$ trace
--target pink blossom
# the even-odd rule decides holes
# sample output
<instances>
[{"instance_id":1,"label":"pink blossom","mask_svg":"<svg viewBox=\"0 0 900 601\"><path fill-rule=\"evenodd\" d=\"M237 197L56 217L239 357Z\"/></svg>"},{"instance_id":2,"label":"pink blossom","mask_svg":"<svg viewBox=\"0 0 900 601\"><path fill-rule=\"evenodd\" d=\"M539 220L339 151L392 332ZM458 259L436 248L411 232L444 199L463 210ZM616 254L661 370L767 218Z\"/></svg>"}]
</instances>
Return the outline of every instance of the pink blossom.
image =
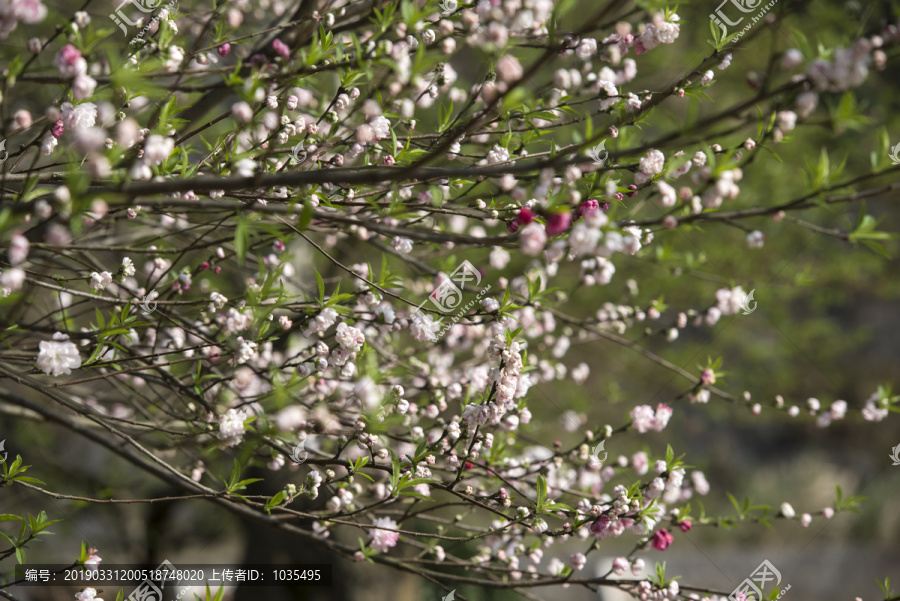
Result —
<instances>
[{"instance_id":1,"label":"pink blossom","mask_svg":"<svg viewBox=\"0 0 900 601\"><path fill-rule=\"evenodd\" d=\"M68 79L75 77L78 73L83 72L86 68L87 64L83 57L81 52L71 44L67 44L59 52L54 60L54 64L59 70L61 76Z\"/></svg>"},{"instance_id":2,"label":"pink blossom","mask_svg":"<svg viewBox=\"0 0 900 601\"><path fill-rule=\"evenodd\" d=\"M523 207L517 215L516 219L517 223L521 225L525 225L529 224L533 221L535 217L535 213L531 209L527 207Z\"/></svg>"},{"instance_id":3,"label":"pink blossom","mask_svg":"<svg viewBox=\"0 0 900 601\"><path fill-rule=\"evenodd\" d=\"M66 129L71 130L80 130L92 127L95 125L97 114L97 108L95 104L91 103L85 103L76 105L66 102L61 105L61 117Z\"/></svg>"},{"instance_id":4,"label":"pink blossom","mask_svg":"<svg viewBox=\"0 0 900 601\"><path fill-rule=\"evenodd\" d=\"M631 417L635 430L640 433L644 433L652 429L654 418L654 413L652 408L648 405L641 405L633 408L631 412Z\"/></svg>"},{"instance_id":5,"label":"pink blossom","mask_svg":"<svg viewBox=\"0 0 900 601\"><path fill-rule=\"evenodd\" d=\"M523 69L520 62L514 57L510 55L504 55L498 62L496 68L498 78L503 82L510 83L521 79L523 73Z\"/></svg>"},{"instance_id":6,"label":"pink blossom","mask_svg":"<svg viewBox=\"0 0 900 601\"><path fill-rule=\"evenodd\" d=\"M653 546L656 550L663 551L667 549L671 545L675 538L665 529L661 529L653 534L652 541Z\"/></svg>"},{"instance_id":7,"label":"pink blossom","mask_svg":"<svg viewBox=\"0 0 900 601\"><path fill-rule=\"evenodd\" d=\"M649 470L649 459L647 453L643 451L639 451L632 456L632 467L638 475L645 475Z\"/></svg>"},{"instance_id":8,"label":"pink blossom","mask_svg":"<svg viewBox=\"0 0 900 601\"><path fill-rule=\"evenodd\" d=\"M90 547L87 552L89 557L85 560L84 565L88 567L89 570L96 570L99 564L102 560L97 554L98 550L94 547Z\"/></svg>"},{"instance_id":9,"label":"pink blossom","mask_svg":"<svg viewBox=\"0 0 900 601\"><path fill-rule=\"evenodd\" d=\"M383 529L386 528L393 530L397 530L397 524L394 520L385 517L379 518L373 521L375 527L369 530L369 535L371 538L371 547L383 553L388 552L389 548L396 546L399 538L399 533Z\"/></svg>"},{"instance_id":10,"label":"pink blossom","mask_svg":"<svg viewBox=\"0 0 900 601\"><path fill-rule=\"evenodd\" d=\"M226 42L217 48L217 52L221 57L225 57L229 54L231 49L231 45Z\"/></svg>"},{"instance_id":11,"label":"pink blossom","mask_svg":"<svg viewBox=\"0 0 900 601\"><path fill-rule=\"evenodd\" d=\"M566 231L571 223L572 215L570 211L552 213L549 217L548 216L546 229L548 235L555 235Z\"/></svg>"},{"instance_id":12,"label":"pink blossom","mask_svg":"<svg viewBox=\"0 0 900 601\"><path fill-rule=\"evenodd\" d=\"M290 48L283 42L279 39L275 39L272 43L273 48L278 55L287 60L290 56Z\"/></svg>"},{"instance_id":13,"label":"pink blossom","mask_svg":"<svg viewBox=\"0 0 900 601\"><path fill-rule=\"evenodd\" d=\"M681 522L680 521L679 527L683 533L691 530L692 526L692 522L689 520L685 520Z\"/></svg>"},{"instance_id":14,"label":"pink blossom","mask_svg":"<svg viewBox=\"0 0 900 601\"><path fill-rule=\"evenodd\" d=\"M662 431L666 426L673 413L672 408L664 404L660 403L657 407L655 416L653 426L656 431Z\"/></svg>"},{"instance_id":15,"label":"pink blossom","mask_svg":"<svg viewBox=\"0 0 900 601\"><path fill-rule=\"evenodd\" d=\"M588 215L600 215L600 207L598 201L591 199L583 202L579 208L578 213L579 217L584 217Z\"/></svg>"},{"instance_id":16,"label":"pink blossom","mask_svg":"<svg viewBox=\"0 0 900 601\"><path fill-rule=\"evenodd\" d=\"M597 535L605 531L609 527L610 519L609 515L601 515L590 525L589 530L592 534Z\"/></svg>"},{"instance_id":17,"label":"pink blossom","mask_svg":"<svg viewBox=\"0 0 900 601\"><path fill-rule=\"evenodd\" d=\"M18 265L24 262L27 258L30 248L29 240L25 236L18 232L15 232L11 239L8 254L10 264L14 265Z\"/></svg>"},{"instance_id":18,"label":"pink blossom","mask_svg":"<svg viewBox=\"0 0 900 601\"><path fill-rule=\"evenodd\" d=\"M528 255L535 256L539 254L545 247L547 240L547 233L543 225L537 222L533 222L523 228L520 234L520 239L522 252Z\"/></svg>"}]
</instances>

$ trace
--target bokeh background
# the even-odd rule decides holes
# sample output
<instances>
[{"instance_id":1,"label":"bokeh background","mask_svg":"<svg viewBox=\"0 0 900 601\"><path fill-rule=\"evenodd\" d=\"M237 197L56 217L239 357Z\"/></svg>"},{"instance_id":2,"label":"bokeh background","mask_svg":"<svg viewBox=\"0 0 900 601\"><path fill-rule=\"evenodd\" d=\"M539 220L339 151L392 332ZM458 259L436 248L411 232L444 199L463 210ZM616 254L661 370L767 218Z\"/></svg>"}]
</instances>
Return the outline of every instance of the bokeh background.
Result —
<instances>
[{"instance_id":1,"label":"bokeh background","mask_svg":"<svg viewBox=\"0 0 900 601\"><path fill-rule=\"evenodd\" d=\"M610 341L574 339L568 361L589 364L590 376L581 387L570 381L531 389L529 406L536 417L521 436L536 445L575 445L582 429L622 424L633 405L668 402L676 411L665 433L616 436L605 446L611 459L645 449L654 457L664 455L667 442L692 468L704 471L713 490L701 500L708 516L734 514L726 493L774 507L787 500L800 512L817 513L834 502L836 484L848 495L866 496L860 513L840 512L827 522L818 516L809 528L776 519L774 532L756 523L734 527L694 527L666 551L643 554L647 561L666 561L668 574L681 575L684 583L729 591L766 558L780 570L793 601L883 598L875 582L889 577L900 590L900 466L892 467L888 454L900 441L896 415L878 424L863 423L857 412L879 384L900 384L900 284L895 240L885 243L886 257L805 225L848 231L859 207L857 203L808 210L777 223L764 217L742 224L765 232L765 248L748 250L742 228L720 222L658 234L656 242L638 257L621 257L612 284L588 289L578 286L577 264L563 265L555 282L570 297L563 309L572 316L591 316L606 302L644 305L660 297L674 312L713 305L717 288L738 284L755 291L756 312L725 317L714 327L686 328L674 343L654 334L633 339L672 363L692 372L709 358L721 357L727 375L717 384L738 397L747 391L765 407L761 416L713 397L708 405L691 405L681 397L689 385L671 372ZM334 586L329 589L241 589L227 593L235 599L384 600L440 599L445 592L419 580L372 565L351 563L241 520L203 501L124 505L53 499L15 487L0 492L0 514L44 511L63 522L54 526L55 538L28 551L29 562L68 562L82 539L97 547L106 563L212 562L235 563L334 563ZM847 94L823 94L817 113L775 148L781 161L765 153L745 171L733 208L780 204L807 192L804 170L826 151L833 165L845 161L847 174L869 170L872 153L883 162L882 130L894 145L900 141L900 61L890 59L884 72L871 72L865 84ZM776 24L758 24L727 70L715 72L719 83L707 91L713 102L665 101L642 126L642 141L689 128L696 119L733 105L754 93L747 81L765 70L772 53L792 47L845 46L885 22L897 22L898 2L779 1L772 13L790 13ZM123 489L135 498L176 494L105 450L55 425L31 421L4 405L0 414L0 435L10 453L25 455L34 475L62 492L98 498ZM714 0L680 3L681 33L676 43L640 57L635 89L662 90L710 53L709 13L716 8ZM826 406L838 398L851 404L850 417L823 430L804 412L795 419L770 407L779 393L790 406L815 396ZM297 290L314 290L309 268L313 262L330 284L343 275L312 256L308 248L295 247ZM885 231L900 231L897 192L870 199L866 206ZM476 50L464 49L450 62L462 79L479 80L487 59ZM585 571L604 574L612 558L630 552L630 540L607 540ZM276 474L254 467L244 477L268 477L263 487L274 491L303 477L303 467ZM612 210L612 217L655 216L656 207L639 199ZM594 596L575 588L532 591L538 598L574 601ZM16 592L20 599L71 599L69 590L30 588ZM520 598L518 594L460 587L457 592L475 600ZM571 2L562 19L573 27L598 1ZM755 121L745 130L703 140L732 147L755 133ZM344 263L360 262L371 249L347 243L335 255ZM515 259L503 273L486 272L488 282L524 272L527 262ZM573 128L552 133L560 143L578 141L583 132ZM464 256L479 266L488 264L486 252L471 252ZM515 53L526 64L531 53L524 49ZM392 259L398 269L414 273L411 267ZM610 590L601 599L622 598ZM664 6L639 1L631 6ZM573 540L570 553L583 548Z\"/></svg>"}]
</instances>

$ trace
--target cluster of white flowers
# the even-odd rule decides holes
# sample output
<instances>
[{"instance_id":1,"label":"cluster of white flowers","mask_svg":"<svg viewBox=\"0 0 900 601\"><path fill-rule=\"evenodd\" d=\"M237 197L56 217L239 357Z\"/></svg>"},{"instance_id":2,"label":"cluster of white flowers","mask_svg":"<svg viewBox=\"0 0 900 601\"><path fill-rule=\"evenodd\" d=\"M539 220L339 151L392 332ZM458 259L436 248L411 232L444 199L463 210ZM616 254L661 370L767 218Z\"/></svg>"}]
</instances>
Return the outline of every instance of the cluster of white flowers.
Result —
<instances>
[{"instance_id":1,"label":"cluster of white flowers","mask_svg":"<svg viewBox=\"0 0 900 601\"><path fill-rule=\"evenodd\" d=\"M737 286L731 289L725 288L717 290L716 294L717 304L715 308L723 315L729 315L734 314L741 310L744 306L747 300L747 293L743 291L742 286Z\"/></svg>"},{"instance_id":2,"label":"cluster of white flowers","mask_svg":"<svg viewBox=\"0 0 900 601\"><path fill-rule=\"evenodd\" d=\"M242 337L237 337L238 349L235 360L236 364L241 364L245 363L257 355L258 351L258 344L252 341L246 340Z\"/></svg>"},{"instance_id":3,"label":"cluster of white flowers","mask_svg":"<svg viewBox=\"0 0 900 601\"><path fill-rule=\"evenodd\" d=\"M307 474L306 481L306 485L308 488L307 494L312 499L316 499L318 496L319 488L323 481L321 474L316 470L312 470Z\"/></svg>"},{"instance_id":4,"label":"cluster of white flowers","mask_svg":"<svg viewBox=\"0 0 900 601\"><path fill-rule=\"evenodd\" d=\"M91 277L91 288L98 291L103 290L112 282L112 275L106 271L101 272L92 272Z\"/></svg>"},{"instance_id":5,"label":"cluster of white flowers","mask_svg":"<svg viewBox=\"0 0 900 601\"><path fill-rule=\"evenodd\" d=\"M231 408L225 414L219 417L219 427L218 438L224 441L225 445L229 447L237 446L241 442L244 432L244 421L249 417L246 411L242 409L238 410Z\"/></svg>"},{"instance_id":6,"label":"cluster of white flowers","mask_svg":"<svg viewBox=\"0 0 900 601\"><path fill-rule=\"evenodd\" d=\"M674 411L668 406L662 403L658 403L655 413L650 405L642 405L634 407L631 412L632 425L638 433L645 433L652 430L659 432L665 428Z\"/></svg>"},{"instance_id":7,"label":"cluster of white flowers","mask_svg":"<svg viewBox=\"0 0 900 601\"><path fill-rule=\"evenodd\" d=\"M75 594L76 601L103 601L103 599L97 596L97 591L93 588L86 588L81 591Z\"/></svg>"},{"instance_id":8,"label":"cluster of white flowers","mask_svg":"<svg viewBox=\"0 0 900 601\"><path fill-rule=\"evenodd\" d=\"M209 308L210 312L223 308L228 301L227 297L218 292L214 291L210 295L210 303Z\"/></svg>"},{"instance_id":9,"label":"cluster of white flowers","mask_svg":"<svg viewBox=\"0 0 900 601\"><path fill-rule=\"evenodd\" d=\"M394 237L391 242L392 248L400 254L405 255L411 253L413 249L413 243L411 239L403 237Z\"/></svg>"},{"instance_id":10,"label":"cluster of white flowers","mask_svg":"<svg viewBox=\"0 0 900 601\"><path fill-rule=\"evenodd\" d=\"M338 325L336 333L336 340L341 347L346 350L355 353L361 350L365 342L365 336L360 329L350 326L343 322Z\"/></svg>"},{"instance_id":11,"label":"cluster of white flowers","mask_svg":"<svg viewBox=\"0 0 900 601\"><path fill-rule=\"evenodd\" d=\"M78 369L81 365L81 359L76 345L70 341L68 335L57 332L53 336L51 341L40 341L39 346L39 352L36 362L37 367L46 374L54 376L69 375L73 369Z\"/></svg>"},{"instance_id":12,"label":"cluster of white flowers","mask_svg":"<svg viewBox=\"0 0 900 601\"><path fill-rule=\"evenodd\" d=\"M811 64L806 73L813 85L820 91L841 91L861 85L865 80L868 74L868 66L871 62L873 45L868 39L860 38L850 49L838 48L834 51L833 60L817 59Z\"/></svg>"},{"instance_id":13,"label":"cluster of white flowers","mask_svg":"<svg viewBox=\"0 0 900 601\"><path fill-rule=\"evenodd\" d=\"M890 401L886 396L882 398L877 392L872 394L866 402L864 407L861 412L864 419L871 422L879 422L883 420L888 416L889 412L888 408Z\"/></svg>"},{"instance_id":14,"label":"cluster of white flowers","mask_svg":"<svg viewBox=\"0 0 900 601\"><path fill-rule=\"evenodd\" d=\"M654 175L658 175L663 171L665 160L665 155L660 151L652 148L644 157L640 159L638 168L639 170L635 177L635 184L639 186L651 179Z\"/></svg>"},{"instance_id":15,"label":"cluster of white flowers","mask_svg":"<svg viewBox=\"0 0 900 601\"><path fill-rule=\"evenodd\" d=\"M735 199L741 190L735 183L741 180L743 174L741 168L736 168L721 172L716 180L715 184L705 191L701 197L692 199L692 212L696 214L700 213L704 208L711 209L717 208L721 206L725 198Z\"/></svg>"},{"instance_id":16,"label":"cluster of white flowers","mask_svg":"<svg viewBox=\"0 0 900 601\"><path fill-rule=\"evenodd\" d=\"M329 308L325 308L314 318L309 322L309 326L302 332L305 337L310 337L314 333L321 333L330 328L335 322L338 316L337 312L333 309Z\"/></svg>"},{"instance_id":17,"label":"cluster of white flowers","mask_svg":"<svg viewBox=\"0 0 900 601\"><path fill-rule=\"evenodd\" d=\"M496 384L495 398L485 405L468 404L464 410L460 421L472 428L477 425L489 424L496 425L500 423L508 412L516 408L515 399L520 398L526 394L531 380L521 374L523 366L520 352L521 348L518 342L512 342L507 349L505 342L501 336L496 336L490 352L502 359L503 368L492 368L491 373L492 379ZM515 429L519 423L527 423L530 419L530 413L523 413L522 417L512 416L503 423L509 429Z\"/></svg>"},{"instance_id":18,"label":"cluster of white flowers","mask_svg":"<svg viewBox=\"0 0 900 601\"><path fill-rule=\"evenodd\" d=\"M638 588L636 595L643 601L666 601L676 599L680 591L680 586L677 580L672 580L666 587L661 588L654 584L649 580L641 580L638 584Z\"/></svg>"},{"instance_id":19,"label":"cluster of white flowers","mask_svg":"<svg viewBox=\"0 0 900 601\"><path fill-rule=\"evenodd\" d=\"M678 36L680 31L679 26L674 22L680 20L677 14L671 15L671 21L666 21L664 17L661 13L657 13L654 17L654 22L650 24L645 25L639 37L634 40L635 49L637 54L641 54L654 48L660 44L669 44L674 43Z\"/></svg>"},{"instance_id":20,"label":"cluster of white flowers","mask_svg":"<svg viewBox=\"0 0 900 601\"><path fill-rule=\"evenodd\" d=\"M509 161L510 156L508 149L505 148L499 145L495 145L491 151L487 154L486 160L487 164L495 164Z\"/></svg>"},{"instance_id":21,"label":"cluster of white flowers","mask_svg":"<svg viewBox=\"0 0 900 601\"><path fill-rule=\"evenodd\" d=\"M386 117L379 115L370 121L369 125L372 129L375 141L386 139L391 137L390 121Z\"/></svg>"},{"instance_id":22,"label":"cluster of white flowers","mask_svg":"<svg viewBox=\"0 0 900 601\"><path fill-rule=\"evenodd\" d=\"M129 257L124 257L122 260L121 267L123 275L127 277L135 276L135 268L132 261Z\"/></svg>"},{"instance_id":23,"label":"cluster of white flowers","mask_svg":"<svg viewBox=\"0 0 900 601\"><path fill-rule=\"evenodd\" d=\"M521 229L519 234L521 249L524 254L535 256L539 254L545 248L547 240L547 234L544 225L534 221Z\"/></svg>"}]
</instances>

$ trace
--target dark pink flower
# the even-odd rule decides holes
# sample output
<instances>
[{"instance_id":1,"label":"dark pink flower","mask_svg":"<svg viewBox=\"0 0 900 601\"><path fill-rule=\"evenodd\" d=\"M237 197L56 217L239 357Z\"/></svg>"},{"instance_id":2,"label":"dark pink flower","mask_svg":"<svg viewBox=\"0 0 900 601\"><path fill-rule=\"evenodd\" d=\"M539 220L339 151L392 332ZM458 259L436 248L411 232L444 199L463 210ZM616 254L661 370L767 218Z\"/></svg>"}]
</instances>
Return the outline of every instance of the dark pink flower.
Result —
<instances>
[{"instance_id":1,"label":"dark pink flower","mask_svg":"<svg viewBox=\"0 0 900 601\"><path fill-rule=\"evenodd\" d=\"M51 134L56 138L61 137L64 132L65 128L63 121L59 119L53 126L51 130Z\"/></svg>"},{"instance_id":2,"label":"dark pink flower","mask_svg":"<svg viewBox=\"0 0 900 601\"><path fill-rule=\"evenodd\" d=\"M221 57L225 57L229 54L231 49L231 45L229 43L225 43L218 47L217 51L218 53Z\"/></svg>"},{"instance_id":3,"label":"dark pink flower","mask_svg":"<svg viewBox=\"0 0 900 601\"><path fill-rule=\"evenodd\" d=\"M288 59L290 55L290 48L284 43L279 39L275 39L272 44L275 51L278 55L285 59Z\"/></svg>"},{"instance_id":4,"label":"dark pink flower","mask_svg":"<svg viewBox=\"0 0 900 601\"><path fill-rule=\"evenodd\" d=\"M507 228L510 233L515 233L518 231L519 227L519 223L516 221L512 221L507 223Z\"/></svg>"},{"instance_id":5,"label":"dark pink flower","mask_svg":"<svg viewBox=\"0 0 900 601\"><path fill-rule=\"evenodd\" d=\"M572 219L572 215L570 211L563 212L550 214L547 220L547 225L546 227L548 235L555 235L566 231L570 226Z\"/></svg>"},{"instance_id":6,"label":"dark pink flower","mask_svg":"<svg viewBox=\"0 0 900 601\"><path fill-rule=\"evenodd\" d=\"M601 209L604 211L608 211L610 207L610 202L608 201L604 201L601 205Z\"/></svg>"},{"instance_id":7,"label":"dark pink flower","mask_svg":"<svg viewBox=\"0 0 900 601\"><path fill-rule=\"evenodd\" d=\"M581 204L578 211L579 217L592 216L598 215L600 212L600 206L597 200L590 199L586 201Z\"/></svg>"},{"instance_id":8,"label":"dark pink flower","mask_svg":"<svg viewBox=\"0 0 900 601\"><path fill-rule=\"evenodd\" d=\"M599 516L597 520L593 522L589 528L589 531L593 534L599 534L606 530L609 526L610 520L609 516L604 514L604 515Z\"/></svg>"},{"instance_id":9,"label":"dark pink flower","mask_svg":"<svg viewBox=\"0 0 900 601\"><path fill-rule=\"evenodd\" d=\"M679 528L684 532L691 530L692 526L692 524L690 520L684 520L679 524Z\"/></svg>"},{"instance_id":10,"label":"dark pink flower","mask_svg":"<svg viewBox=\"0 0 900 601\"><path fill-rule=\"evenodd\" d=\"M205 271L209 269L210 268L210 264L207 262L205 261L200 264L200 269L203 271Z\"/></svg>"},{"instance_id":11,"label":"dark pink flower","mask_svg":"<svg viewBox=\"0 0 900 601\"><path fill-rule=\"evenodd\" d=\"M531 209L527 207L523 207L519 212L516 218L518 225L525 225L529 224L533 221L535 217L535 213Z\"/></svg>"},{"instance_id":12,"label":"dark pink flower","mask_svg":"<svg viewBox=\"0 0 900 601\"><path fill-rule=\"evenodd\" d=\"M653 547L657 550L662 551L667 549L671 545L675 538L665 529L661 529L654 533L652 539Z\"/></svg>"}]
</instances>

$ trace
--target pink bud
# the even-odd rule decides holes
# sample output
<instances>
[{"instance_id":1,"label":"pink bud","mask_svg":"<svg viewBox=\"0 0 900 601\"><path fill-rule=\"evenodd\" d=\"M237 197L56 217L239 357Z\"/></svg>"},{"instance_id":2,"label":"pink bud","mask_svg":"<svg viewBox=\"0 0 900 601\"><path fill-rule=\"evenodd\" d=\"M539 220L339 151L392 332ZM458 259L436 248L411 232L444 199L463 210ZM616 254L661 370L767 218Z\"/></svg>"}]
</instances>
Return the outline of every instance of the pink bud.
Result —
<instances>
[{"instance_id":1,"label":"pink bud","mask_svg":"<svg viewBox=\"0 0 900 601\"><path fill-rule=\"evenodd\" d=\"M599 214L600 210L600 206L597 200L592 199L586 201L581 204L578 211L579 217L591 216Z\"/></svg>"},{"instance_id":2,"label":"pink bud","mask_svg":"<svg viewBox=\"0 0 900 601\"><path fill-rule=\"evenodd\" d=\"M526 225L532 222L535 217L535 213L531 209L527 207L523 207L519 212L517 216L517 222L521 225Z\"/></svg>"},{"instance_id":3,"label":"pink bud","mask_svg":"<svg viewBox=\"0 0 900 601\"><path fill-rule=\"evenodd\" d=\"M589 531L593 534L598 534L602 532L608 528L610 521L609 515L601 515L597 520L593 522L589 528Z\"/></svg>"},{"instance_id":4,"label":"pink bud","mask_svg":"<svg viewBox=\"0 0 900 601\"><path fill-rule=\"evenodd\" d=\"M230 52L231 48L230 44L226 42L220 46L219 46L217 50L218 54L222 57L226 57Z\"/></svg>"},{"instance_id":5,"label":"pink bud","mask_svg":"<svg viewBox=\"0 0 900 601\"><path fill-rule=\"evenodd\" d=\"M551 213L547 220L547 235L555 235L563 232L567 230L571 224L572 216L571 211L567 211L559 213Z\"/></svg>"},{"instance_id":6,"label":"pink bud","mask_svg":"<svg viewBox=\"0 0 900 601\"><path fill-rule=\"evenodd\" d=\"M278 55L285 59L288 59L290 55L290 48L283 42L279 39L275 39L272 44L273 48Z\"/></svg>"}]
</instances>

